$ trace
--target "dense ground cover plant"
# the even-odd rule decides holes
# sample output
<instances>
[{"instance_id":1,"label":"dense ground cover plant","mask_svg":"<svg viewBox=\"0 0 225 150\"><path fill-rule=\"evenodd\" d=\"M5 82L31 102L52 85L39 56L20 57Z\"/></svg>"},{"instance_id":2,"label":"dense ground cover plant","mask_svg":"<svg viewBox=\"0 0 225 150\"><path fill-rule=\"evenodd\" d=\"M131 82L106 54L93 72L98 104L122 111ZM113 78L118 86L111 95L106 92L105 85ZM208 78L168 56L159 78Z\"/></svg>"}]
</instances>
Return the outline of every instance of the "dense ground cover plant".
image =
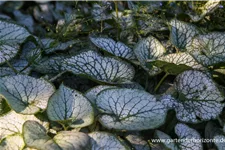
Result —
<instances>
[{"instance_id":1,"label":"dense ground cover plant","mask_svg":"<svg viewBox=\"0 0 225 150\"><path fill-rule=\"evenodd\" d=\"M72 2L16 2L0 1L0 150L148 150L193 150L214 149L223 150L225 142L199 142L200 139L224 140L225 136L225 113L224 109L225 73L225 19L224 2L215 0L213 1L199 1L177 2L173 1L139 2L132 1ZM177 138L180 142L170 142ZM163 139L156 143L155 139Z\"/></svg>"}]
</instances>

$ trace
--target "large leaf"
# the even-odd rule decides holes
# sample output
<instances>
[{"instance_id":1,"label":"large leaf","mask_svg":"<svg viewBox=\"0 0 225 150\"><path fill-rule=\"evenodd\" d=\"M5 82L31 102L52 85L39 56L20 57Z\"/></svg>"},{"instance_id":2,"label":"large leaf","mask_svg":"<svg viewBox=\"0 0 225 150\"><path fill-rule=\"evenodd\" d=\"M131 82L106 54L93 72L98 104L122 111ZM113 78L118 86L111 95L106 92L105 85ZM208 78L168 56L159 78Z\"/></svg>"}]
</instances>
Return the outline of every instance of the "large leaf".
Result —
<instances>
[{"instance_id":1,"label":"large leaf","mask_svg":"<svg viewBox=\"0 0 225 150\"><path fill-rule=\"evenodd\" d=\"M116 56L121 57L127 59L135 59L136 57L132 49L127 46L121 42L116 42L112 39L111 38L95 37L90 37L91 41L98 47Z\"/></svg>"},{"instance_id":2,"label":"large leaf","mask_svg":"<svg viewBox=\"0 0 225 150\"><path fill-rule=\"evenodd\" d=\"M156 98L152 95L142 90L132 89L121 88L119 89L110 89L102 91L98 96L96 102L98 109L102 112L102 116L100 117L100 121L102 125L110 129L127 130L139 130L152 129L157 127L163 124L166 116L166 110L164 106L160 102L156 101Z\"/></svg>"},{"instance_id":3,"label":"large leaf","mask_svg":"<svg viewBox=\"0 0 225 150\"><path fill-rule=\"evenodd\" d=\"M71 89L67 87L62 84L59 88L59 90L55 92L49 100L47 109L47 113L50 120L59 122L70 126L75 128L80 127L88 126L88 125L92 124L92 123L94 119L94 114L93 109L90 102L79 92L75 90Z\"/></svg>"},{"instance_id":4,"label":"large leaf","mask_svg":"<svg viewBox=\"0 0 225 150\"><path fill-rule=\"evenodd\" d=\"M51 137L47 135L47 132L44 127L39 124L38 122L32 121L28 121L24 123L23 128L23 134L24 140L27 146L30 147L35 148L39 150L67 150L65 149L72 150L89 150L90 148L90 138L85 134L80 132L72 131L64 131L60 132L52 138Z\"/></svg>"},{"instance_id":5,"label":"large leaf","mask_svg":"<svg viewBox=\"0 0 225 150\"><path fill-rule=\"evenodd\" d=\"M200 33L200 32L197 28L197 27L191 24L177 20L178 19L174 19L169 22L170 27L170 38L171 42L177 49L185 51L187 47L188 48L191 44L191 40L192 42L193 37Z\"/></svg>"},{"instance_id":6,"label":"large leaf","mask_svg":"<svg viewBox=\"0 0 225 150\"><path fill-rule=\"evenodd\" d=\"M5 77L0 79L0 94L1 94L5 97L11 108L17 112L17 113L28 114L32 114L36 113L42 109L46 109L49 97L53 94L53 93L55 89L54 88L50 83L42 79L36 79L32 77L24 75L17 75L15 76L11 76Z\"/></svg>"},{"instance_id":7,"label":"large leaf","mask_svg":"<svg viewBox=\"0 0 225 150\"><path fill-rule=\"evenodd\" d=\"M5 62L6 61L10 60L11 59L16 56L17 53L19 49L19 45L17 44L5 44L7 43L1 44L1 40L0 42L0 64Z\"/></svg>"},{"instance_id":8,"label":"large leaf","mask_svg":"<svg viewBox=\"0 0 225 150\"><path fill-rule=\"evenodd\" d=\"M211 78L205 74L199 71L195 71L191 70L190 71L186 71L179 75L177 77L174 84L174 89L175 87L176 92L173 96L173 98L171 95L167 95L162 98L165 105L166 105L171 108L174 108L177 114L176 114L178 119L185 122L196 123L204 120L208 120L216 118L221 112L224 106L225 105L221 102L224 100L224 97L220 92Z\"/></svg>"},{"instance_id":9,"label":"large leaf","mask_svg":"<svg viewBox=\"0 0 225 150\"><path fill-rule=\"evenodd\" d=\"M211 33L205 34L196 36L193 40L191 45L188 49L188 50L198 62L205 66L215 65L215 64L223 62L224 64L225 54L225 42L224 37L225 39L225 33L213 32Z\"/></svg>"},{"instance_id":10,"label":"large leaf","mask_svg":"<svg viewBox=\"0 0 225 150\"><path fill-rule=\"evenodd\" d=\"M169 54L161 57L157 60L154 63L154 65L160 68L166 72L170 74L172 74L176 75L186 70L189 70L193 68L193 69L202 70L204 69L202 65L197 62L191 55L185 52L183 52L179 53Z\"/></svg>"},{"instance_id":11,"label":"large leaf","mask_svg":"<svg viewBox=\"0 0 225 150\"><path fill-rule=\"evenodd\" d=\"M0 117L0 142L1 140L1 139L7 137L8 135L12 135L16 133L22 133L22 126L25 121L30 120L34 120L39 122L45 126L47 127L48 126L47 123L42 122L33 115L26 115L18 114L13 111L11 111L1 116Z\"/></svg>"},{"instance_id":12,"label":"large leaf","mask_svg":"<svg viewBox=\"0 0 225 150\"><path fill-rule=\"evenodd\" d=\"M0 149L3 150L22 150L25 145L24 141L21 135L17 134L15 135L9 136L4 139L0 142Z\"/></svg>"},{"instance_id":13,"label":"large leaf","mask_svg":"<svg viewBox=\"0 0 225 150\"><path fill-rule=\"evenodd\" d=\"M6 21L0 20L0 43L8 44L17 43L22 43L29 35L30 37L30 33L23 27L16 24L11 23Z\"/></svg>"},{"instance_id":14,"label":"large leaf","mask_svg":"<svg viewBox=\"0 0 225 150\"><path fill-rule=\"evenodd\" d=\"M110 83L115 83L128 82L133 79L134 75L134 69L131 65L126 63L126 62L121 61L114 58L108 57L104 57L99 54L96 52L89 50L90 51L83 52L73 57L63 60L62 65L64 69L72 72L75 74L87 75L87 76L100 81Z\"/></svg>"},{"instance_id":15,"label":"large leaf","mask_svg":"<svg viewBox=\"0 0 225 150\"><path fill-rule=\"evenodd\" d=\"M128 147L123 143L114 135L110 133L102 132L92 132L94 133L90 133L89 135L91 138L91 143L92 147L91 150L102 150L100 149L109 150L128 150Z\"/></svg>"}]
</instances>

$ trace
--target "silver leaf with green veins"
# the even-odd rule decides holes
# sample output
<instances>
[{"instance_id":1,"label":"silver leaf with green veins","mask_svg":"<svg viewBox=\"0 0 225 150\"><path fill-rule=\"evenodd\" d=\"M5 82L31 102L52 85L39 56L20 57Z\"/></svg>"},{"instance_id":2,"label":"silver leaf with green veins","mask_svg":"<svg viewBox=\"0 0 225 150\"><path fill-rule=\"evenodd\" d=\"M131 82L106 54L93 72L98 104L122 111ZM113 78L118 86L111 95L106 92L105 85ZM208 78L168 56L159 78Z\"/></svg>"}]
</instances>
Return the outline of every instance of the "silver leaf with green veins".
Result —
<instances>
[{"instance_id":1,"label":"silver leaf with green veins","mask_svg":"<svg viewBox=\"0 0 225 150\"><path fill-rule=\"evenodd\" d=\"M1 40L0 42L0 64L5 62L11 59L16 56L17 53L19 49L19 45L17 44L5 44L5 42L2 46L1 44Z\"/></svg>"},{"instance_id":2,"label":"silver leaf with green veins","mask_svg":"<svg viewBox=\"0 0 225 150\"><path fill-rule=\"evenodd\" d=\"M9 136L4 139L0 142L0 149L3 150L22 150L25 145L24 141L22 136L18 134L10 136Z\"/></svg>"},{"instance_id":3,"label":"silver leaf with green veins","mask_svg":"<svg viewBox=\"0 0 225 150\"><path fill-rule=\"evenodd\" d=\"M129 64L123 61L110 57L104 57L97 53L97 52L89 50L90 51L83 52L77 55L67 59L63 60L62 65L63 69L69 71L70 71L75 74L87 75L87 76L99 81L110 83L119 83L128 82L133 79L134 75L135 72L133 67Z\"/></svg>"},{"instance_id":4,"label":"silver leaf with green veins","mask_svg":"<svg viewBox=\"0 0 225 150\"><path fill-rule=\"evenodd\" d=\"M90 37L91 41L98 47L101 48L106 51L116 56L121 57L127 59L135 59L136 57L132 49L127 46L121 42L116 42L112 39L111 38L95 37Z\"/></svg>"},{"instance_id":5,"label":"silver leaf with green veins","mask_svg":"<svg viewBox=\"0 0 225 150\"><path fill-rule=\"evenodd\" d=\"M9 104L10 107L18 113L25 114L34 114L41 110L45 109L47 106L48 100L55 90L53 86L48 82L42 79L38 79L25 75L17 75L15 76L8 76L0 79L0 94L2 94L5 98Z\"/></svg>"},{"instance_id":6,"label":"silver leaf with green veins","mask_svg":"<svg viewBox=\"0 0 225 150\"><path fill-rule=\"evenodd\" d=\"M162 102L167 106L170 108L175 108L177 119L183 121L183 122L198 123L198 122L212 119L216 118L221 112L224 106L225 105L221 102L224 100L224 97L220 92L211 78L205 74L199 71L195 71L191 70L190 71L186 71L177 76L176 81L175 79L174 87L177 92L176 96L172 97L171 95L167 95L162 98Z\"/></svg>"},{"instance_id":7,"label":"silver leaf with green veins","mask_svg":"<svg viewBox=\"0 0 225 150\"><path fill-rule=\"evenodd\" d=\"M128 147L123 143L114 135L110 133L104 132L92 132L94 133L90 133L89 135L91 138L91 143L92 147L91 150L104 150L102 149L107 150L128 150Z\"/></svg>"},{"instance_id":8,"label":"silver leaf with green veins","mask_svg":"<svg viewBox=\"0 0 225 150\"><path fill-rule=\"evenodd\" d=\"M188 49L189 53L191 53L196 60L200 63L205 66L215 65L216 64L225 62L225 33L213 32L211 33L205 34L196 36L193 40L191 45Z\"/></svg>"},{"instance_id":9,"label":"silver leaf with green veins","mask_svg":"<svg viewBox=\"0 0 225 150\"><path fill-rule=\"evenodd\" d=\"M153 129L163 124L166 117L166 113L167 111L164 106L160 102L156 101L156 98L152 95L142 90L132 89L121 88L119 89L110 89L102 91L98 96L96 101L97 107L102 114L99 120L102 125L110 129L127 130L140 130Z\"/></svg>"},{"instance_id":10,"label":"silver leaf with green veins","mask_svg":"<svg viewBox=\"0 0 225 150\"><path fill-rule=\"evenodd\" d=\"M49 100L47 109L47 113L50 120L59 122L67 124L71 127L77 128L80 127L84 127L89 125L93 123L94 118L94 114L93 109L90 102L79 92L75 90L71 89L67 87L62 84L59 88L59 90L55 92Z\"/></svg>"},{"instance_id":11,"label":"silver leaf with green veins","mask_svg":"<svg viewBox=\"0 0 225 150\"><path fill-rule=\"evenodd\" d=\"M191 44L191 42L193 38L194 37L200 33L200 32L197 28L197 27L191 24L182 21L176 20L178 19L174 19L169 22L170 30L170 38L171 42L177 49L185 51Z\"/></svg>"}]
</instances>

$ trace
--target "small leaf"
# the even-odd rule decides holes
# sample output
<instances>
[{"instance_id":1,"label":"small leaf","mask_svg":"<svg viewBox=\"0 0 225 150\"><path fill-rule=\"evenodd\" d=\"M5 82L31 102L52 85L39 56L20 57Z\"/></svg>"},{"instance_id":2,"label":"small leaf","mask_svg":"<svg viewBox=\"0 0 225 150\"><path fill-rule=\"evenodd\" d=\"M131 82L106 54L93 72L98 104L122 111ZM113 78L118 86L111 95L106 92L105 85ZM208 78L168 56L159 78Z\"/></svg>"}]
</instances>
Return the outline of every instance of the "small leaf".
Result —
<instances>
[{"instance_id":1,"label":"small leaf","mask_svg":"<svg viewBox=\"0 0 225 150\"><path fill-rule=\"evenodd\" d=\"M196 60L200 63L205 66L209 66L214 65L220 63L224 63L225 55L225 42L224 37L225 39L225 33L213 32L212 33L204 34L196 36L193 40L191 45L188 49L189 53L191 53Z\"/></svg>"},{"instance_id":2,"label":"small leaf","mask_svg":"<svg viewBox=\"0 0 225 150\"><path fill-rule=\"evenodd\" d=\"M100 55L96 52L89 50L90 51L83 52L73 57L66 59L64 59L62 63L62 67L66 70L73 72L75 74L87 75L87 76L99 81L110 83L120 83L127 82L133 79L134 75L134 69L131 65L126 63L126 62L109 57L104 57Z\"/></svg>"},{"instance_id":3,"label":"small leaf","mask_svg":"<svg viewBox=\"0 0 225 150\"><path fill-rule=\"evenodd\" d=\"M171 20L169 24L170 26L170 38L171 42L174 46L180 50L185 51L191 44L193 37L194 37L200 33L200 32L197 28L197 27L191 24L174 19L172 20Z\"/></svg>"},{"instance_id":4,"label":"small leaf","mask_svg":"<svg viewBox=\"0 0 225 150\"><path fill-rule=\"evenodd\" d=\"M121 42L116 42L112 39L111 38L95 37L90 37L90 40L98 47L116 56L121 57L127 59L135 59L136 57L132 49L127 46Z\"/></svg>"},{"instance_id":5,"label":"small leaf","mask_svg":"<svg viewBox=\"0 0 225 150\"><path fill-rule=\"evenodd\" d=\"M16 24L11 23L6 21L0 20L0 42L6 44L13 44L11 43L15 44L17 43L19 44L23 42L29 35L30 37L30 33L23 27Z\"/></svg>"},{"instance_id":6,"label":"small leaf","mask_svg":"<svg viewBox=\"0 0 225 150\"><path fill-rule=\"evenodd\" d=\"M197 62L191 55L185 52L183 52L179 53L169 54L161 57L153 63L156 66L160 68L166 72L170 74L176 75L181 73L186 70L189 70L193 68L193 69L202 70L204 69L202 65Z\"/></svg>"},{"instance_id":7,"label":"small leaf","mask_svg":"<svg viewBox=\"0 0 225 150\"><path fill-rule=\"evenodd\" d=\"M162 102L167 106L175 109L177 117L180 121L192 123L197 123L201 121L213 119L217 117L221 112L224 106L225 105L221 102L224 100L224 97L216 86L212 79L205 74L199 71L195 71L191 70L190 71L186 71L177 76L175 80L174 87L177 93L175 93L173 98L171 95L167 95L162 98Z\"/></svg>"},{"instance_id":8,"label":"small leaf","mask_svg":"<svg viewBox=\"0 0 225 150\"><path fill-rule=\"evenodd\" d=\"M201 137L197 131L191 128L184 124L182 124L180 123L175 126L175 132L179 138L180 139L189 139L187 140L181 140L181 142L179 144L179 148L183 150L203 150L203 146L201 142L197 141L201 139Z\"/></svg>"},{"instance_id":9,"label":"small leaf","mask_svg":"<svg viewBox=\"0 0 225 150\"><path fill-rule=\"evenodd\" d=\"M49 97L53 94L54 90L54 88L51 84L46 81L42 79L36 79L32 77L24 75L17 75L15 76L8 76L0 79L0 94L2 94L6 99L9 104L10 107L18 113L25 114L34 114L41 110L46 108Z\"/></svg>"},{"instance_id":10,"label":"small leaf","mask_svg":"<svg viewBox=\"0 0 225 150\"><path fill-rule=\"evenodd\" d=\"M135 147L135 150L150 150L150 148L148 144L144 139L143 141L143 138L139 136L130 134L131 135L126 136L126 138L132 145L134 149Z\"/></svg>"},{"instance_id":11,"label":"small leaf","mask_svg":"<svg viewBox=\"0 0 225 150\"><path fill-rule=\"evenodd\" d=\"M29 147L35 148L39 150L62 150L55 142L52 138L47 135L47 131L46 130L42 125L35 121L26 121L23 125L23 137L26 144Z\"/></svg>"},{"instance_id":12,"label":"small leaf","mask_svg":"<svg viewBox=\"0 0 225 150\"><path fill-rule=\"evenodd\" d=\"M0 149L3 150L22 150L25 145L24 141L21 135L17 134L15 135L9 136L2 140L0 144Z\"/></svg>"},{"instance_id":13,"label":"small leaf","mask_svg":"<svg viewBox=\"0 0 225 150\"><path fill-rule=\"evenodd\" d=\"M47 109L47 113L50 120L60 122L75 128L88 126L88 125L92 124L92 123L94 119L94 114L93 109L90 102L79 92L75 90L69 88L63 85L59 86L59 90L55 92L49 100Z\"/></svg>"},{"instance_id":14,"label":"small leaf","mask_svg":"<svg viewBox=\"0 0 225 150\"><path fill-rule=\"evenodd\" d=\"M135 89L129 89L121 88L119 89L110 89L102 91L98 96L96 102L97 106L99 110L102 114L99 121L100 121L102 125L110 129L125 130L140 130L153 129L163 124L166 116L166 109L161 103L156 101L156 98L152 95L144 91Z\"/></svg>"},{"instance_id":15,"label":"small leaf","mask_svg":"<svg viewBox=\"0 0 225 150\"><path fill-rule=\"evenodd\" d=\"M55 142L59 145L62 150L90 150L91 145L90 144L90 137L86 134L81 132L69 131L61 131L53 138Z\"/></svg>"},{"instance_id":16,"label":"small leaf","mask_svg":"<svg viewBox=\"0 0 225 150\"><path fill-rule=\"evenodd\" d=\"M18 114L13 111L11 111L1 116L0 117L0 142L1 140L1 139L6 137L10 135L12 135L16 133L22 133L22 127L23 123L27 121L28 120L34 120L39 122L46 126L47 126L47 124L39 120L33 115L26 115Z\"/></svg>"},{"instance_id":17,"label":"small leaf","mask_svg":"<svg viewBox=\"0 0 225 150\"><path fill-rule=\"evenodd\" d=\"M92 132L94 133L90 133L89 135L91 138L91 143L92 147L91 150L98 150L102 149L107 150L128 150L128 147L123 143L114 135L110 133L104 132Z\"/></svg>"}]
</instances>

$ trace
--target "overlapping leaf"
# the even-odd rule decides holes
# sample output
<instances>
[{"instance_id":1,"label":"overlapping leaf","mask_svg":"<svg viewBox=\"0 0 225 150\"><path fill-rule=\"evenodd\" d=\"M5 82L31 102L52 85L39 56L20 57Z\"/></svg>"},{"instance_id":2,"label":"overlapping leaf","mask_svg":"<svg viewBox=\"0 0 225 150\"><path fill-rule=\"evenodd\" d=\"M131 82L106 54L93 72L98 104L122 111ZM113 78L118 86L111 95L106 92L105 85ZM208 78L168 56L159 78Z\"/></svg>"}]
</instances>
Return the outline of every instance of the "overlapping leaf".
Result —
<instances>
[{"instance_id":1,"label":"overlapping leaf","mask_svg":"<svg viewBox=\"0 0 225 150\"><path fill-rule=\"evenodd\" d=\"M75 90L69 88L63 85L61 85L58 91L53 94L49 101L47 109L47 113L50 120L60 122L74 128L87 126L91 124L93 124L92 123L94 119L94 114L93 109L90 102L79 92Z\"/></svg>"},{"instance_id":2,"label":"overlapping leaf","mask_svg":"<svg viewBox=\"0 0 225 150\"><path fill-rule=\"evenodd\" d=\"M98 47L116 56L121 57L127 59L135 59L136 57L132 49L125 45L124 43L120 42L116 42L112 39L111 38L95 37L90 37L91 41Z\"/></svg>"},{"instance_id":3,"label":"overlapping leaf","mask_svg":"<svg viewBox=\"0 0 225 150\"><path fill-rule=\"evenodd\" d=\"M131 144L134 149L135 147L135 150L150 150L150 148L147 142L148 141L146 141L140 136L131 134L127 136L126 137L126 138Z\"/></svg>"},{"instance_id":4,"label":"overlapping leaf","mask_svg":"<svg viewBox=\"0 0 225 150\"><path fill-rule=\"evenodd\" d=\"M217 117L221 112L224 106L222 102L224 98L222 94L220 92L211 78L207 75L199 71L195 71L191 70L190 71L186 71L177 76L176 81L175 79L174 87L177 93L173 97L169 95L164 96L161 100L165 103L164 104L171 108L174 108L176 112L177 118L182 121L187 122L196 123L203 120L209 120Z\"/></svg>"},{"instance_id":5,"label":"overlapping leaf","mask_svg":"<svg viewBox=\"0 0 225 150\"><path fill-rule=\"evenodd\" d=\"M68 149L75 150L89 150L90 148L90 138L85 134L80 132L70 131L64 131L60 132L52 138L47 135L47 132L44 127L39 124L38 122L32 121L28 121L24 123L23 128L23 134L24 140L27 146L30 147L35 148L39 150L63 150Z\"/></svg>"},{"instance_id":6,"label":"overlapping leaf","mask_svg":"<svg viewBox=\"0 0 225 150\"><path fill-rule=\"evenodd\" d=\"M21 135L17 134L15 135L9 136L4 139L0 142L0 149L3 150L22 150L25 145L24 141Z\"/></svg>"},{"instance_id":7,"label":"overlapping leaf","mask_svg":"<svg viewBox=\"0 0 225 150\"><path fill-rule=\"evenodd\" d=\"M200 32L197 28L197 27L191 24L177 20L178 19L174 19L169 22L170 29L170 38L171 42L177 49L185 51L191 44L193 37L194 37L200 33Z\"/></svg>"},{"instance_id":8,"label":"overlapping leaf","mask_svg":"<svg viewBox=\"0 0 225 150\"><path fill-rule=\"evenodd\" d=\"M115 83L128 82L133 79L134 75L134 69L131 65L124 62L120 60L118 60L114 58L108 57L104 57L100 55L96 52L89 50L90 51L83 52L73 57L63 60L62 65L65 71L66 70L73 72L75 74L87 75L87 76L100 81L110 83Z\"/></svg>"},{"instance_id":9,"label":"overlapping leaf","mask_svg":"<svg viewBox=\"0 0 225 150\"><path fill-rule=\"evenodd\" d=\"M107 150L128 150L128 147L123 143L114 135L110 133L102 132L92 132L94 133L90 133L89 135L91 138L91 143L92 147L91 150L98 150L102 149Z\"/></svg>"},{"instance_id":10,"label":"overlapping leaf","mask_svg":"<svg viewBox=\"0 0 225 150\"><path fill-rule=\"evenodd\" d=\"M33 115L26 115L18 114L13 111L11 111L7 113L0 117L0 142L1 140L1 139L6 137L10 135L16 134L17 133L21 134L22 132L22 127L23 123L27 121L28 120L33 120L37 121L42 124L47 128L48 124L44 122L42 122Z\"/></svg>"},{"instance_id":11,"label":"overlapping leaf","mask_svg":"<svg viewBox=\"0 0 225 150\"><path fill-rule=\"evenodd\" d=\"M159 73L160 71L160 69L155 67L156 66L151 66L149 69L149 65L147 68L147 62L151 62L156 60L158 58L164 55L166 51L162 44L155 38L151 36L149 36L149 37L140 41L135 45L134 49L134 53L135 53L143 68L149 72L149 73L153 75Z\"/></svg>"},{"instance_id":12,"label":"overlapping leaf","mask_svg":"<svg viewBox=\"0 0 225 150\"><path fill-rule=\"evenodd\" d=\"M119 88L121 89L110 89L102 91L98 96L96 102L98 108L102 113L100 120L101 124L106 127L110 129L127 130L139 130L152 129L157 127L164 123L166 115L166 110L164 106L160 102L156 101L156 98L152 95L146 92L141 90L133 89Z\"/></svg>"},{"instance_id":13,"label":"overlapping leaf","mask_svg":"<svg viewBox=\"0 0 225 150\"><path fill-rule=\"evenodd\" d=\"M224 62L225 56L225 33L213 32L211 33L205 34L196 36L193 40L191 45L188 49L188 50L198 62L205 66L215 65L216 64Z\"/></svg>"},{"instance_id":14,"label":"overlapping leaf","mask_svg":"<svg viewBox=\"0 0 225 150\"><path fill-rule=\"evenodd\" d=\"M17 75L15 76L8 76L0 79L0 94L1 94L5 97L11 108L17 112L17 113L26 114L32 114L36 113L42 109L46 109L49 97L53 94L54 90L54 88L51 84L46 81L42 79L36 79L32 77L24 75Z\"/></svg>"}]
</instances>

